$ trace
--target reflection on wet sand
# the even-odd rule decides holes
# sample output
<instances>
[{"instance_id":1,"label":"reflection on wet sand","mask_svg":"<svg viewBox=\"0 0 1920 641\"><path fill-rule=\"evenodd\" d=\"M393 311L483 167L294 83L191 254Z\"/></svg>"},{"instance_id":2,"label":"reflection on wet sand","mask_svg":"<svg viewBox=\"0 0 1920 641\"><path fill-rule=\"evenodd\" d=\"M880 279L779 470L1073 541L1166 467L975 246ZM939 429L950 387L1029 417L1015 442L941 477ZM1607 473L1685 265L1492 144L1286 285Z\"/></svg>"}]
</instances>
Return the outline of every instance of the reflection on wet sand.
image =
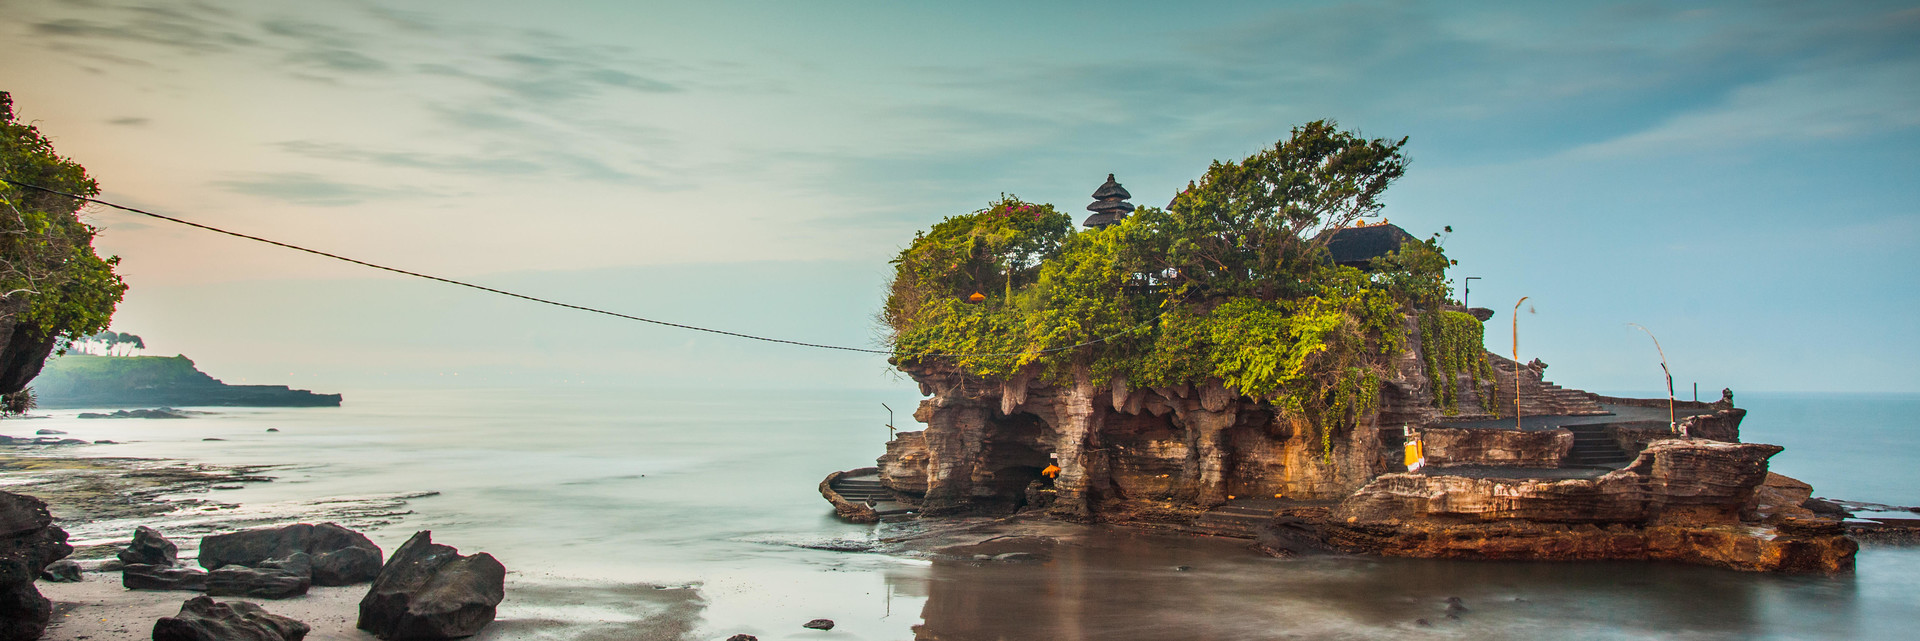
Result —
<instances>
[{"instance_id":1,"label":"reflection on wet sand","mask_svg":"<svg viewBox=\"0 0 1920 641\"><path fill-rule=\"evenodd\" d=\"M1521 639L1755 638L1760 636L1847 638L1858 634L1854 577L1782 577L1654 563L1576 563L1464 562L1336 556L1277 560L1259 555L1239 541L1168 536L1095 527L1029 560L980 560L969 554L937 559L929 570L890 573L894 593L926 597L917 639L1107 641L1119 639L1191 639L1205 641L1260 639L1390 638L1413 633L1422 638Z\"/></svg>"}]
</instances>

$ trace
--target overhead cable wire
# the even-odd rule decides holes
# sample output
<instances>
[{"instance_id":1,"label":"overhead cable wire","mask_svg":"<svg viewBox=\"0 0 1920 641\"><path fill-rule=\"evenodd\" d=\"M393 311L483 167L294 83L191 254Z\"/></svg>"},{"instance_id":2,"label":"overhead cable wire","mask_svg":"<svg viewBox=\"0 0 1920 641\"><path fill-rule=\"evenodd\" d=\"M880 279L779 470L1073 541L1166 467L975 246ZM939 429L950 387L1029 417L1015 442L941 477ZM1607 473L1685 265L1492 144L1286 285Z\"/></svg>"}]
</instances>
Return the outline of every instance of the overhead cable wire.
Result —
<instances>
[{"instance_id":1,"label":"overhead cable wire","mask_svg":"<svg viewBox=\"0 0 1920 641\"><path fill-rule=\"evenodd\" d=\"M987 357L1034 356L1076 349L1110 341L1138 330L1158 320L1160 315L1114 334L1068 346L1021 352L989 353L961 353L929 352L897 355L894 351L806 342L762 336L655 319L553 300L370 262L239 232L232 231L90 197L0 177L0 182L103 206L216 233L262 243L392 273L423 279L547 305L673 328L765 342L820 349L910 357Z\"/></svg>"}]
</instances>

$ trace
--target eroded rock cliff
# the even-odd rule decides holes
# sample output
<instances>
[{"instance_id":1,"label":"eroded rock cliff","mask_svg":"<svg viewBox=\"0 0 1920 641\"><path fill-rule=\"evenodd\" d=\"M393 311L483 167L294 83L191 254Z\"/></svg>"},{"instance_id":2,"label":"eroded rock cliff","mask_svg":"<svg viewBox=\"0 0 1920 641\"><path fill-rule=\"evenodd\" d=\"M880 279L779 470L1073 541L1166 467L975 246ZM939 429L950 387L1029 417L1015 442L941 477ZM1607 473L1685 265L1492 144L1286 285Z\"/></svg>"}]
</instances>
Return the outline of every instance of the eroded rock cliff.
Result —
<instances>
[{"instance_id":1,"label":"eroded rock cliff","mask_svg":"<svg viewBox=\"0 0 1920 641\"><path fill-rule=\"evenodd\" d=\"M1288 416L1267 403L1239 396L1215 382L1197 386L1131 388L1124 379L1096 383L1083 376L1070 385L1048 385L1026 378L996 382L981 380L950 369L920 368L911 371L929 395L914 416L928 425L924 431L900 433L879 461L883 481L892 489L921 499L926 514L1017 509L1024 503L1024 491L1051 464L1061 468L1050 484L1058 493L1050 511L1066 518L1091 519L1132 502L1173 503L1207 508L1239 496L1335 499L1350 493L1387 468L1391 453L1383 450L1376 419L1325 434L1306 420Z\"/></svg>"},{"instance_id":2,"label":"eroded rock cliff","mask_svg":"<svg viewBox=\"0 0 1920 641\"><path fill-rule=\"evenodd\" d=\"M1483 478L1443 474L1384 474L1342 502L1324 529L1328 541L1347 550L1388 555L1441 558L1570 560L1637 559L1671 560L1758 571L1835 572L1851 568L1857 546L1843 535L1839 523L1785 516L1764 524L1742 520L1754 516L1756 494L1767 486L1767 504L1792 500L1793 484L1787 479L1768 484L1767 459L1781 450L1778 446L1670 439L1651 443L1630 466L1589 479Z\"/></svg>"}]
</instances>

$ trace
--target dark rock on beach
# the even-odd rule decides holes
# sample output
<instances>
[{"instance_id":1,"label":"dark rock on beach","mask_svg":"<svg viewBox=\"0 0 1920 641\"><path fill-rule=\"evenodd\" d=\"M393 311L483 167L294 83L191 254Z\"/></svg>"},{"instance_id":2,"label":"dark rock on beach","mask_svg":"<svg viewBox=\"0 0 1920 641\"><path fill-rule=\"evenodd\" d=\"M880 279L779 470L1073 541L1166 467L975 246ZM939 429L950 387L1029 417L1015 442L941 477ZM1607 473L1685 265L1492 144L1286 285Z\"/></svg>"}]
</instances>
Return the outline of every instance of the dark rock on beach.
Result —
<instances>
[{"instance_id":1,"label":"dark rock on beach","mask_svg":"<svg viewBox=\"0 0 1920 641\"><path fill-rule=\"evenodd\" d=\"M311 586L311 579L308 567L303 565L296 570L269 568L252 568L243 566L231 565L207 572L207 594L211 596L235 596L270 599L282 599L306 594Z\"/></svg>"},{"instance_id":2,"label":"dark rock on beach","mask_svg":"<svg viewBox=\"0 0 1920 641\"><path fill-rule=\"evenodd\" d=\"M48 566L72 553L65 531L54 525L44 502L29 496L0 492L0 641L28 641L39 638L50 620L51 602L39 593L33 583Z\"/></svg>"},{"instance_id":3,"label":"dark rock on beach","mask_svg":"<svg viewBox=\"0 0 1920 641\"><path fill-rule=\"evenodd\" d=\"M811 629L824 630L832 630L835 626L835 622L829 619L815 619L803 624L802 627Z\"/></svg>"},{"instance_id":4,"label":"dark rock on beach","mask_svg":"<svg viewBox=\"0 0 1920 641\"><path fill-rule=\"evenodd\" d=\"M206 572L191 568L178 568L155 565L139 564L127 564L122 569L123 586L129 590L203 591L207 589L208 576Z\"/></svg>"},{"instance_id":5,"label":"dark rock on beach","mask_svg":"<svg viewBox=\"0 0 1920 641\"><path fill-rule=\"evenodd\" d=\"M727 641L758 641L756 636L745 634L737 634L728 638Z\"/></svg>"},{"instance_id":6,"label":"dark rock on beach","mask_svg":"<svg viewBox=\"0 0 1920 641\"><path fill-rule=\"evenodd\" d=\"M456 548L432 543L430 530L417 533L399 548L382 568L365 598L361 602L357 628L371 632L382 639L450 639L474 634L493 621L497 606L504 597L505 568L488 553L461 556Z\"/></svg>"},{"instance_id":7,"label":"dark rock on beach","mask_svg":"<svg viewBox=\"0 0 1920 641\"><path fill-rule=\"evenodd\" d=\"M82 581L82 570L79 564L71 560L62 560L50 564L43 569L40 576L41 580L58 583L69 583Z\"/></svg>"},{"instance_id":8,"label":"dark rock on beach","mask_svg":"<svg viewBox=\"0 0 1920 641\"><path fill-rule=\"evenodd\" d=\"M155 529L145 526L139 526L128 546L117 554L117 558L124 564L138 564L170 567L177 564L177 545L167 539Z\"/></svg>"},{"instance_id":9,"label":"dark rock on beach","mask_svg":"<svg viewBox=\"0 0 1920 641\"><path fill-rule=\"evenodd\" d=\"M289 557L301 552L311 559L313 585L326 586L348 585L372 580L381 573L382 552L371 540L359 533L332 523L318 525L298 524L272 528L261 528L203 538L199 554L199 565L214 571L230 564L260 568L262 562Z\"/></svg>"},{"instance_id":10,"label":"dark rock on beach","mask_svg":"<svg viewBox=\"0 0 1920 641\"><path fill-rule=\"evenodd\" d=\"M160 619L155 623L152 634L153 641L301 641L311 629L306 623L270 613L258 605L241 601L221 602L202 596L187 600L177 615Z\"/></svg>"}]
</instances>

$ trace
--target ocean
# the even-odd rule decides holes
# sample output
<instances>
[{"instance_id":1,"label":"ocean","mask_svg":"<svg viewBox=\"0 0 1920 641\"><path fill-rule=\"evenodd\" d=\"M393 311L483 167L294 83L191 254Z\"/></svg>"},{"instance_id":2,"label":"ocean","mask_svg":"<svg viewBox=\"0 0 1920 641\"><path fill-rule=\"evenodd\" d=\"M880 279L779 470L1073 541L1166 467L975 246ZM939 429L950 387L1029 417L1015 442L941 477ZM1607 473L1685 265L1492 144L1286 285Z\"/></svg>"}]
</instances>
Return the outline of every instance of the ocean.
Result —
<instances>
[{"instance_id":1,"label":"ocean","mask_svg":"<svg viewBox=\"0 0 1920 641\"><path fill-rule=\"evenodd\" d=\"M909 417L918 399L908 391L691 391L651 389L346 390L342 408L198 408L212 413L185 420L79 420L75 409L50 411L51 419L7 422L6 433L58 428L77 438L121 441L63 450L77 456L151 457L223 465L271 465L274 479L201 497L267 511L341 501L392 505L393 516L370 519L368 533L389 552L416 530L431 529L437 542L498 557L512 573L496 629L482 638L536 639L724 638L741 632L767 639L1117 639L1908 639L1920 614L1920 548L1865 546L1853 573L1833 577L1768 575L1659 563L1487 563L1350 557L1270 558L1248 551L1243 542L1163 536L1107 527L1043 564L941 562L803 546L875 537L877 527L837 522L815 488L830 471L872 465L887 437L885 402L901 429L919 429ZM1785 445L1772 469L1814 484L1817 496L1903 505L1919 505L1920 396L1754 394L1736 399L1751 412L1742 428L1745 440ZM829 633L799 627L815 617L836 621ZM1447 619L1449 597L1458 597L1469 610ZM112 535L79 528L77 539Z\"/></svg>"}]
</instances>

